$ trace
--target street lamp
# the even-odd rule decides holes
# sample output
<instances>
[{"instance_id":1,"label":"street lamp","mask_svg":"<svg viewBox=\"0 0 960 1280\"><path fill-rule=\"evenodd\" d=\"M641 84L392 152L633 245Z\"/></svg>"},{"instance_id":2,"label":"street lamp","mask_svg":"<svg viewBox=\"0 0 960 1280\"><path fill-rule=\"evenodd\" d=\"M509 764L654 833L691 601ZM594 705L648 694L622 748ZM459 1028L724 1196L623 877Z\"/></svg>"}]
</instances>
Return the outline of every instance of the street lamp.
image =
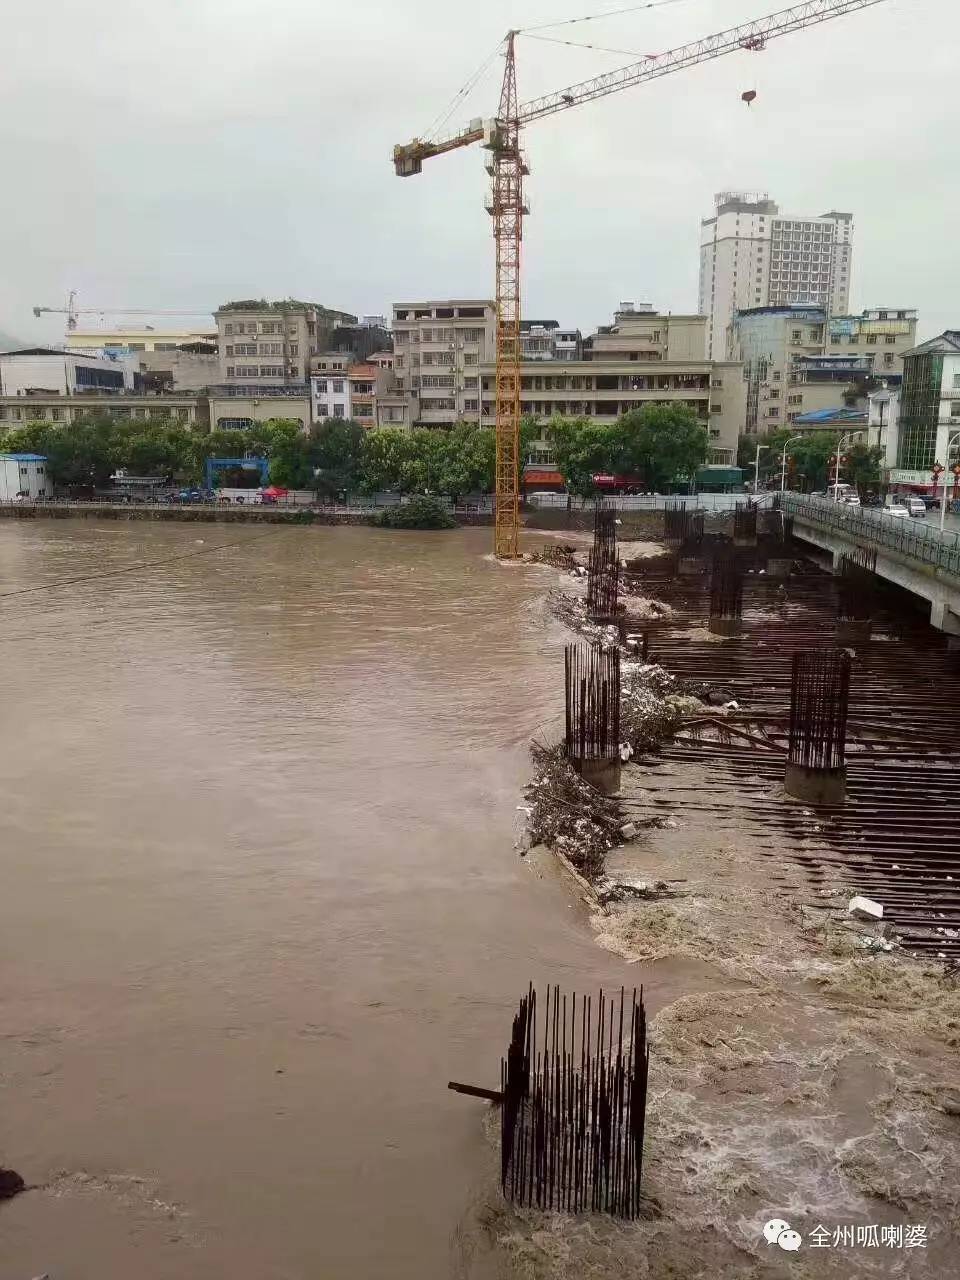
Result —
<instances>
[{"instance_id":1,"label":"street lamp","mask_svg":"<svg viewBox=\"0 0 960 1280\"><path fill-rule=\"evenodd\" d=\"M854 433L844 433L840 438L837 445L835 459L834 498L835 502L840 500L839 489L839 474L842 454L845 443L849 441Z\"/></svg>"},{"instance_id":2,"label":"street lamp","mask_svg":"<svg viewBox=\"0 0 960 1280\"><path fill-rule=\"evenodd\" d=\"M950 454L960 440L960 428L948 434L946 450L947 468L942 471L943 483L943 492L941 501L940 524L940 530L943 531L945 527L945 519L947 500L947 476L950 470Z\"/></svg>"},{"instance_id":3,"label":"street lamp","mask_svg":"<svg viewBox=\"0 0 960 1280\"><path fill-rule=\"evenodd\" d=\"M803 435L796 435L786 440L783 447L781 463L781 493L785 492L787 450L790 445L804 438Z\"/></svg>"},{"instance_id":4,"label":"street lamp","mask_svg":"<svg viewBox=\"0 0 960 1280\"><path fill-rule=\"evenodd\" d=\"M769 448L769 446L758 444L756 450L754 468L754 496L758 496L759 474L759 463L761 451Z\"/></svg>"}]
</instances>

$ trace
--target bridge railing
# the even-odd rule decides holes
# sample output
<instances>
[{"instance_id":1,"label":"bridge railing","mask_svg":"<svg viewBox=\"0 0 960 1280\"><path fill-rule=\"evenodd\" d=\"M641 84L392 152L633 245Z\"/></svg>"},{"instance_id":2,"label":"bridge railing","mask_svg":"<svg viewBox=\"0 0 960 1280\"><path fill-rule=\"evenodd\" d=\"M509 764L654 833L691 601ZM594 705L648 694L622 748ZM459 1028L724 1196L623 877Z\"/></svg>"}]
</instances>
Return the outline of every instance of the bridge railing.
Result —
<instances>
[{"instance_id":1,"label":"bridge railing","mask_svg":"<svg viewBox=\"0 0 960 1280\"><path fill-rule=\"evenodd\" d=\"M860 544L889 549L907 557L932 566L953 577L960 579L960 534L953 530L941 530L923 521L893 518L879 509L864 509L830 499L784 493L777 495L777 503L785 513L827 531L836 533Z\"/></svg>"}]
</instances>

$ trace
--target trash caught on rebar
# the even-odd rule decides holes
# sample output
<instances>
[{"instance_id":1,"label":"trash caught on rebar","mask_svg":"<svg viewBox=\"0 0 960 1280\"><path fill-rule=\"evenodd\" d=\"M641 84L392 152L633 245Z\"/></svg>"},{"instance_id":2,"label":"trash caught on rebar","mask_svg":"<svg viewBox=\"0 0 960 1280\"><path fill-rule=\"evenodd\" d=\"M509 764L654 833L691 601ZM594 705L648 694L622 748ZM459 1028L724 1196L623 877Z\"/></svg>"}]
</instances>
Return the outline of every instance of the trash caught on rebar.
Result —
<instances>
[{"instance_id":1,"label":"trash caught on rebar","mask_svg":"<svg viewBox=\"0 0 960 1280\"><path fill-rule=\"evenodd\" d=\"M791 764L821 771L839 769L844 765L851 668L850 655L842 650L797 652L793 655L788 759Z\"/></svg>"},{"instance_id":2,"label":"trash caught on rebar","mask_svg":"<svg viewBox=\"0 0 960 1280\"><path fill-rule=\"evenodd\" d=\"M617 998L568 996L556 987L548 988L538 1041L537 996L531 985L514 1018L510 1046L501 1064L501 1184L504 1196L518 1205L568 1213L603 1212L632 1220L639 1215L649 1058L642 990L627 1001L623 987Z\"/></svg>"}]
</instances>

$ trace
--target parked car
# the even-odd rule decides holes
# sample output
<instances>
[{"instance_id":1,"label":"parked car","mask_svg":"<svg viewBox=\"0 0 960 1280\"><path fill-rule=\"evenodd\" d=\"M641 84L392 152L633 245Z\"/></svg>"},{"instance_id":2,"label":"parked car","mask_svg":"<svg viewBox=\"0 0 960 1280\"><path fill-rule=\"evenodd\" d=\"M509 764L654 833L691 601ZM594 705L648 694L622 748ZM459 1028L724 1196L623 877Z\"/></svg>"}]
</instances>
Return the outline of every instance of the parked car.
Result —
<instances>
[{"instance_id":1,"label":"parked car","mask_svg":"<svg viewBox=\"0 0 960 1280\"><path fill-rule=\"evenodd\" d=\"M884 516L896 519L910 519L909 513L905 507L901 505L890 505L882 508L880 513Z\"/></svg>"},{"instance_id":2,"label":"parked car","mask_svg":"<svg viewBox=\"0 0 960 1280\"><path fill-rule=\"evenodd\" d=\"M917 518L924 518L926 514L926 507L922 499L916 495L909 494L907 495L897 495L893 501L894 505L905 509L910 517Z\"/></svg>"},{"instance_id":3,"label":"parked car","mask_svg":"<svg viewBox=\"0 0 960 1280\"><path fill-rule=\"evenodd\" d=\"M842 499L845 505L849 505L858 507L861 506L861 501L859 495L855 492L848 492Z\"/></svg>"}]
</instances>

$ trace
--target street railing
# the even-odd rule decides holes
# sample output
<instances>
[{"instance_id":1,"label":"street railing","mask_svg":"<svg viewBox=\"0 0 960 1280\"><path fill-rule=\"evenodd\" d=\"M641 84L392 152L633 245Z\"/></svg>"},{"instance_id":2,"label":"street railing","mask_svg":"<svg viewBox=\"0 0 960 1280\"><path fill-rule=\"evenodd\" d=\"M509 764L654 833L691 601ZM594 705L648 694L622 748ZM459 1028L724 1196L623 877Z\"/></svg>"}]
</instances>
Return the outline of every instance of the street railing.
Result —
<instances>
[{"instance_id":1,"label":"street railing","mask_svg":"<svg viewBox=\"0 0 960 1280\"><path fill-rule=\"evenodd\" d=\"M960 533L953 530L940 530L924 521L890 517L881 509L862 508L830 499L784 493L776 496L782 512L829 532L834 532L855 542L894 551L960 579Z\"/></svg>"}]
</instances>

